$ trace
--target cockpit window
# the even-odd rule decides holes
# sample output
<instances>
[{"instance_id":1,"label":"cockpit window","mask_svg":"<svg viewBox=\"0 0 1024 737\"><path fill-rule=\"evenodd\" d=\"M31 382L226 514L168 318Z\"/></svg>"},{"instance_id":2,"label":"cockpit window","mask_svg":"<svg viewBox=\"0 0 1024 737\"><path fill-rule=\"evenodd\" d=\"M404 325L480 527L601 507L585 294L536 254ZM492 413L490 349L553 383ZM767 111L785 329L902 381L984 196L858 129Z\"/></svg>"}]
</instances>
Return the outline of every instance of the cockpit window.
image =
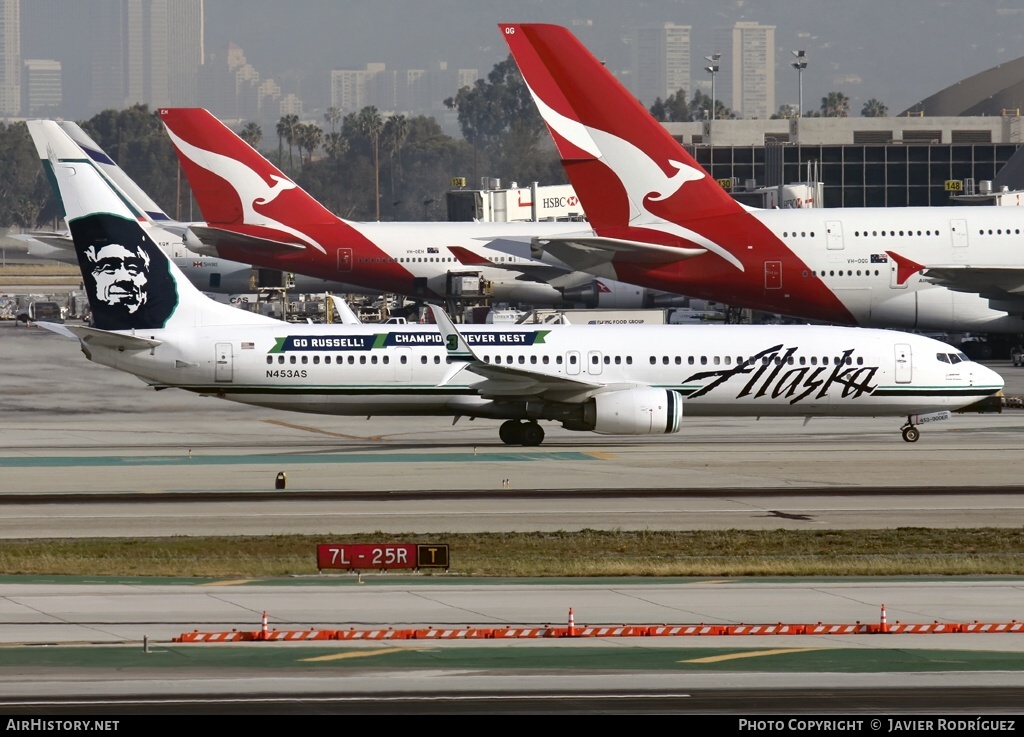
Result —
<instances>
[{"instance_id":1,"label":"cockpit window","mask_svg":"<svg viewBox=\"0 0 1024 737\"><path fill-rule=\"evenodd\" d=\"M939 353L937 355L936 353L936 358L941 362L950 363L950 360L947 354Z\"/></svg>"}]
</instances>

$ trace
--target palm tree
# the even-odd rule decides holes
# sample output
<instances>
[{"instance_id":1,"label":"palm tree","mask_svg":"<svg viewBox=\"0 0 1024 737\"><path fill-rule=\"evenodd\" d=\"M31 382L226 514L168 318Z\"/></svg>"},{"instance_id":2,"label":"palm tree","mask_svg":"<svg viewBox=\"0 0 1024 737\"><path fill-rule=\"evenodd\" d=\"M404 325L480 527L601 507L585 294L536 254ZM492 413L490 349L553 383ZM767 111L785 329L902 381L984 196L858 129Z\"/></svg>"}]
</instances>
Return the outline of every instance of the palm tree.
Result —
<instances>
[{"instance_id":1,"label":"palm tree","mask_svg":"<svg viewBox=\"0 0 1024 737\"><path fill-rule=\"evenodd\" d=\"M849 113L849 99L841 92L835 91L822 98L821 103L821 112L824 117L848 117Z\"/></svg>"},{"instance_id":2,"label":"palm tree","mask_svg":"<svg viewBox=\"0 0 1024 737\"><path fill-rule=\"evenodd\" d=\"M349 142L340 132L332 132L325 135L323 145L326 153L329 158L336 161L340 160L347 152L349 147Z\"/></svg>"},{"instance_id":3,"label":"palm tree","mask_svg":"<svg viewBox=\"0 0 1024 737\"><path fill-rule=\"evenodd\" d=\"M335 132L337 124L343 119L342 109L338 107L333 106L328 108L324 115L325 122L328 122L331 126L331 133Z\"/></svg>"},{"instance_id":4,"label":"palm tree","mask_svg":"<svg viewBox=\"0 0 1024 737\"><path fill-rule=\"evenodd\" d=\"M279 148L278 165L283 165L283 142L286 137L287 139L289 123L286 118L288 116L282 116L276 124L276 131L279 141Z\"/></svg>"},{"instance_id":5,"label":"palm tree","mask_svg":"<svg viewBox=\"0 0 1024 737\"><path fill-rule=\"evenodd\" d=\"M296 141L297 129L300 124L298 116L294 114L288 114L281 117L278 122L276 129L279 140L279 162L283 157L282 144L282 140L288 142L289 146L289 165L293 167L292 148Z\"/></svg>"},{"instance_id":6,"label":"palm tree","mask_svg":"<svg viewBox=\"0 0 1024 737\"><path fill-rule=\"evenodd\" d=\"M300 166L302 163L302 154L301 154L303 147L308 153L308 163L311 163L314 152L318 149L323 139L323 131L319 126L313 123L308 123L298 127L297 141L300 148Z\"/></svg>"},{"instance_id":7,"label":"palm tree","mask_svg":"<svg viewBox=\"0 0 1024 737\"><path fill-rule=\"evenodd\" d=\"M398 157L398 170L401 171L401 165L400 152L408 135L408 119L403 115L393 115L386 120L382 133L385 149L389 155L389 162L391 166L391 189L392 201L395 196L395 158Z\"/></svg>"},{"instance_id":8,"label":"palm tree","mask_svg":"<svg viewBox=\"0 0 1024 737\"><path fill-rule=\"evenodd\" d=\"M888 117L888 107L873 97L872 98L863 105L861 112L861 116L866 117Z\"/></svg>"},{"instance_id":9,"label":"palm tree","mask_svg":"<svg viewBox=\"0 0 1024 737\"><path fill-rule=\"evenodd\" d=\"M257 149L262 138L262 128L257 122L248 122L239 133L238 136L255 149Z\"/></svg>"},{"instance_id":10,"label":"palm tree","mask_svg":"<svg viewBox=\"0 0 1024 737\"><path fill-rule=\"evenodd\" d=\"M380 216L379 167L379 147L380 137L384 127L383 117L378 109L374 106L367 106L362 109L356 118L355 123L358 130L369 138L373 152L375 175L376 218L379 222Z\"/></svg>"}]
</instances>

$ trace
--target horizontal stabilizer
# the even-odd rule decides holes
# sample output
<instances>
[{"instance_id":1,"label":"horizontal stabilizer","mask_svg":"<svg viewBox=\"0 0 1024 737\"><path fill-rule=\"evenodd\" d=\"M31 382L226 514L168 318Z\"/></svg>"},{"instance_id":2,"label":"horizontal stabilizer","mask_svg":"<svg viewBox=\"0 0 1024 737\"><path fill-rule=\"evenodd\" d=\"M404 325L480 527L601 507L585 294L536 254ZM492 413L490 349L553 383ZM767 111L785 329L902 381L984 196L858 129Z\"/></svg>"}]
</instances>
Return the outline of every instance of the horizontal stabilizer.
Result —
<instances>
[{"instance_id":1,"label":"horizontal stabilizer","mask_svg":"<svg viewBox=\"0 0 1024 737\"><path fill-rule=\"evenodd\" d=\"M217 248L228 247L251 251L264 255L271 253L288 253L304 250L306 245L298 243L290 243L226 229L209 226L191 226L188 232L199 240L207 247Z\"/></svg>"},{"instance_id":2,"label":"horizontal stabilizer","mask_svg":"<svg viewBox=\"0 0 1024 737\"><path fill-rule=\"evenodd\" d=\"M79 339L83 344L91 346L98 346L126 351L137 351L150 350L162 344L162 341L123 333L102 330L84 326L71 326L45 322L37 322L36 325L50 331L67 337Z\"/></svg>"}]
</instances>

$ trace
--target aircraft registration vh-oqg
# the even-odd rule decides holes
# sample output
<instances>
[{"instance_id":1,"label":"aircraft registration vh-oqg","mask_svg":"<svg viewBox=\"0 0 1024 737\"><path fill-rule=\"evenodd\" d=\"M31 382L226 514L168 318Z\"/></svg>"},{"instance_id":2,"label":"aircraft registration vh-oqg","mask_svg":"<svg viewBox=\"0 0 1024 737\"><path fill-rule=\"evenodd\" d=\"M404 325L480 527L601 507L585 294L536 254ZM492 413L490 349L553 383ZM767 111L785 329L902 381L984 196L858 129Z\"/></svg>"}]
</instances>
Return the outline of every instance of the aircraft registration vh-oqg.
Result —
<instances>
[{"instance_id":1,"label":"aircraft registration vh-oqg","mask_svg":"<svg viewBox=\"0 0 1024 737\"><path fill-rule=\"evenodd\" d=\"M78 341L88 359L133 374L155 388L175 387L196 393L272 408L334 415L449 416L502 420L498 436L507 444L539 445L545 436L540 420L560 422L567 429L614 435L649 435L679 432L683 416L865 416L905 418L903 438L914 442L921 421L946 418L955 410L999 408L1002 377L942 341L895 331L822 326L678 325L605 326L535 325L456 327L440 307L432 307L437 325L338 325L292 324L227 306L206 297L184 278L90 165L57 162L54 168L93 314L92 327L39 324Z\"/></svg>"}]
</instances>

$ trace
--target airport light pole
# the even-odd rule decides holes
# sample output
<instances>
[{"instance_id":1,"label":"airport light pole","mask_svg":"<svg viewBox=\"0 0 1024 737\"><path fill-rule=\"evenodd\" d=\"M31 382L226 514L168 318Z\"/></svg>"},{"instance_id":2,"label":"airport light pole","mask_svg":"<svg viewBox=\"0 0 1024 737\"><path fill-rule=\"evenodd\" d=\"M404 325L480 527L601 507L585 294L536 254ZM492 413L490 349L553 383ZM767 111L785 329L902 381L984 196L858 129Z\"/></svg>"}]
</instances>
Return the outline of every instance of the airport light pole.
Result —
<instances>
[{"instance_id":1,"label":"airport light pole","mask_svg":"<svg viewBox=\"0 0 1024 737\"><path fill-rule=\"evenodd\" d=\"M796 57L796 61L792 62L790 65L798 71L798 110L797 117L802 117L803 100L802 85L802 74L807 65L806 54L804 49L790 52Z\"/></svg>"},{"instance_id":2,"label":"airport light pole","mask_svg":"<svg viewBox=\"0 0 1024 737\"><path fill-rule=\"evenodd\" d=\"M721 54L717 52L704 58L711 63L703 69L711 74L711 120L715 121L715 110L716 106L715 91L715 76L719 70L719 61Z\"/></svg>"}]
</instances>

